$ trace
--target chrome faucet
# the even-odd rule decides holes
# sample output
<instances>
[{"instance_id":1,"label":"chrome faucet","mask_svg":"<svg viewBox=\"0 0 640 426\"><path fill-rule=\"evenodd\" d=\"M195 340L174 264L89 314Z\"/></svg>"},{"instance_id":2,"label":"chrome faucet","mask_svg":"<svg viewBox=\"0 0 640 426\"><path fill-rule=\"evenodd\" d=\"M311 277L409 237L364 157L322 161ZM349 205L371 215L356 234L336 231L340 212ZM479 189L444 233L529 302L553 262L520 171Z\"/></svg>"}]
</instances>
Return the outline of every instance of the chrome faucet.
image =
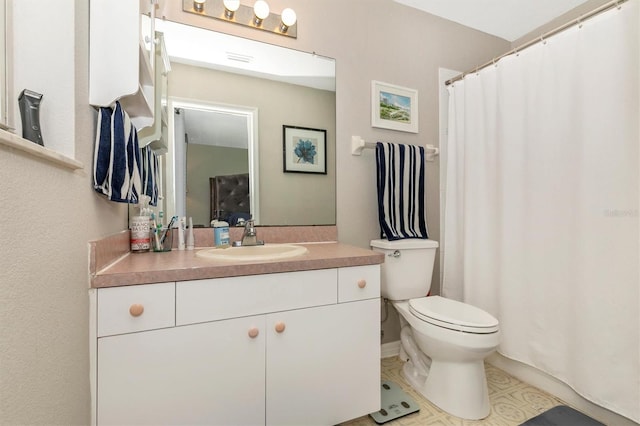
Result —
<instances>
[{"instance_id":1,"label":"chrome faucet","mask_svg":"<svg viewBox=\"0 0 640 426\"><path fill-rule=\"evenodd\" d=\"M247 220L245 223L243 235L241 241L236 241L232 244L235 246L251 246L264 245L264 241L257 239L257 232L255 227L254 220Z\"/></svg>"}]
</instances>

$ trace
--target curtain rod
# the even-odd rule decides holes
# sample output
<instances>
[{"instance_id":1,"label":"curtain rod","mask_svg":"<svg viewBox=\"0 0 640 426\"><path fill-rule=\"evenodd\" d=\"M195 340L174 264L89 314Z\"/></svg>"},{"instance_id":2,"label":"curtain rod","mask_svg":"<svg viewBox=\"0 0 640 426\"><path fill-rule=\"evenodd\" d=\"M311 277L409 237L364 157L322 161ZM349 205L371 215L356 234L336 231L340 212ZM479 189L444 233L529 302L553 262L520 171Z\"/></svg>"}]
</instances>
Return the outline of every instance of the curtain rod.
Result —
<instances>
[{"instance_id":1,"label":"curtain rod","mask_svg":"<svg viewBox=\"0 0 640 426\"><path fill-rule=\"evenodd\" d=\"M628 0L614 0L599 7L569 22L523 44L501 55L496 58L477 67L470 71L462 73L446 81L445 85L449 85L464 78L468 74L479 71L491 65L495 65L499 60L505 57L521 51L525 49L565 30L573 26L582 24L586 20L615 7L619 7Z\"/></svg>"}]
</instances>

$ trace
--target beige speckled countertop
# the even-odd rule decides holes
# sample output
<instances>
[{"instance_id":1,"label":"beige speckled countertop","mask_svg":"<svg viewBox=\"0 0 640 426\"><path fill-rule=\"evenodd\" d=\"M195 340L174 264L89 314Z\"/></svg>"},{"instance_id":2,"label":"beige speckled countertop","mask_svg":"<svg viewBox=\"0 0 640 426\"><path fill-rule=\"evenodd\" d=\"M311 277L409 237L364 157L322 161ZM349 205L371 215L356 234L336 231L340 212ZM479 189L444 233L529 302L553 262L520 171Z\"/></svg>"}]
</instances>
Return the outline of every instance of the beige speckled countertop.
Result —
<instances>
[{"instance_id":1,"label":"beige speckled countertop","mask_svg":"<svg viewBox=\"0 0 640 426\"><path fill-rule=\"evenodd\" d=\"M307 248L308 253L292 258L267 261L224 261L207 259L196 256L198 250L209 248L209 246L184 251L174 250L162 253L147 252L143 253L126 252L109 264L101 264L100 260L92 259L90 267L91 271L91 287L96 288L179 281L287 272L377 264L384 263L384 254L332 241L298 243ZM128 242L128 233L123 233L110 238L114 240Z\"/></svg>"}]
</instances>

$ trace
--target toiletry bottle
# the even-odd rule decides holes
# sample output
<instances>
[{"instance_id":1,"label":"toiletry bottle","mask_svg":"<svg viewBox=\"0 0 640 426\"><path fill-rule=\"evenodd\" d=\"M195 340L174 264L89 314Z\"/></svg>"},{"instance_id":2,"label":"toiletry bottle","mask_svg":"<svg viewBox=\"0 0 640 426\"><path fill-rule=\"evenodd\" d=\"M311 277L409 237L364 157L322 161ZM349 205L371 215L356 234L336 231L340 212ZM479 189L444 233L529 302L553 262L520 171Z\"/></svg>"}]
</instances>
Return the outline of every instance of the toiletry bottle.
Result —
<instances>
[{"instance_id":1,"label":"toiletry bottle","mask_svg":"<svg viewBox=\"0 0 640 426\"><path fill-rule=\"evenodd\" d=\"M229 246L230 242L229 229L229 223L222 221L215 220L211 223L213 228L214 234L214 246L219 247L225 247Z\"/></svg>"},{"instance_id":2,"label":"toiletry bottle","mask_svg":"<svg viewBox=\"0 0 640 426\"><path fill-rule=\"evenodd\" d=\"M160 246L161 248L160 239L160 235L157 223L154 212L151 212L150 217L150 224L149 222L151 245L152 243L153 251L157 251Z\"/></svg>"},{"instance_id":3,"label":"toiletry bottle","mask_svg":"<svg viewBox=\"0 0 640 426\"><path fill-rule=\"evenodd\" d=\"M186 222L186 218L184 217L180 217L178 227L178 250L185 250L185 238Z\"/></svg>"},{"instance_id":4,"label":"toiletry bottle","mask_svg":"<svg viewBox=\"0 0 640 426\"><path fill-rule=\"evenodd\" d=\"M189 250L193 250L194 248L194 241L193 224L192 217L189 217L188 230L187 229L186 244L186 249Z\"/></svg>"},{"instance_id":5,"label":"toiletry bottle","mask_svg":"<svg viewBox=\"0 0 640 426\"><path fill-rule=\"evenodd\" d=\"M139 213L137 216L133 216L131 220L130 239L131 251L135 253L146 252L150 251L149 210L148 206L149 198L148 196L140 196Z\"/></svg>"}]
</instances>

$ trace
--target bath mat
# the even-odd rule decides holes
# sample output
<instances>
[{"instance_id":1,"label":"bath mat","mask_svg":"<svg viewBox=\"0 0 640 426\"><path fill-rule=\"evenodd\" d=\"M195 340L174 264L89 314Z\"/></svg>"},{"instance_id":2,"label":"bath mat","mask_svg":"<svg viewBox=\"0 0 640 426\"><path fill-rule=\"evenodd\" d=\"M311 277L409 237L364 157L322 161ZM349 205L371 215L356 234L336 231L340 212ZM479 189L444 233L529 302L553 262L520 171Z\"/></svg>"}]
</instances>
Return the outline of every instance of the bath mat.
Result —
<instances>
[{"instance_id":1,"label":"bath mat","mask_svg":"<svg viewBox=\"0 0 640 426\"><path fill-rule=\"evenodd\" d=\"M541 414L525 422L520 426L605 426L604 424L599 422L594 419L583 414L567 406L561 405L552 408Z\"/></svg>"},{"instance_id":2,"label":"bath mat","mask_svg":"<svg viewBox=\"0 0 640 426\"><path fill-rule=\"evenodd\" d=\"M382 424L419 411L419 405L396 384L388 381L382 381L381 386L381 409L377 412L369 414L377 424Z\"/></svg>"}]
</instances>

